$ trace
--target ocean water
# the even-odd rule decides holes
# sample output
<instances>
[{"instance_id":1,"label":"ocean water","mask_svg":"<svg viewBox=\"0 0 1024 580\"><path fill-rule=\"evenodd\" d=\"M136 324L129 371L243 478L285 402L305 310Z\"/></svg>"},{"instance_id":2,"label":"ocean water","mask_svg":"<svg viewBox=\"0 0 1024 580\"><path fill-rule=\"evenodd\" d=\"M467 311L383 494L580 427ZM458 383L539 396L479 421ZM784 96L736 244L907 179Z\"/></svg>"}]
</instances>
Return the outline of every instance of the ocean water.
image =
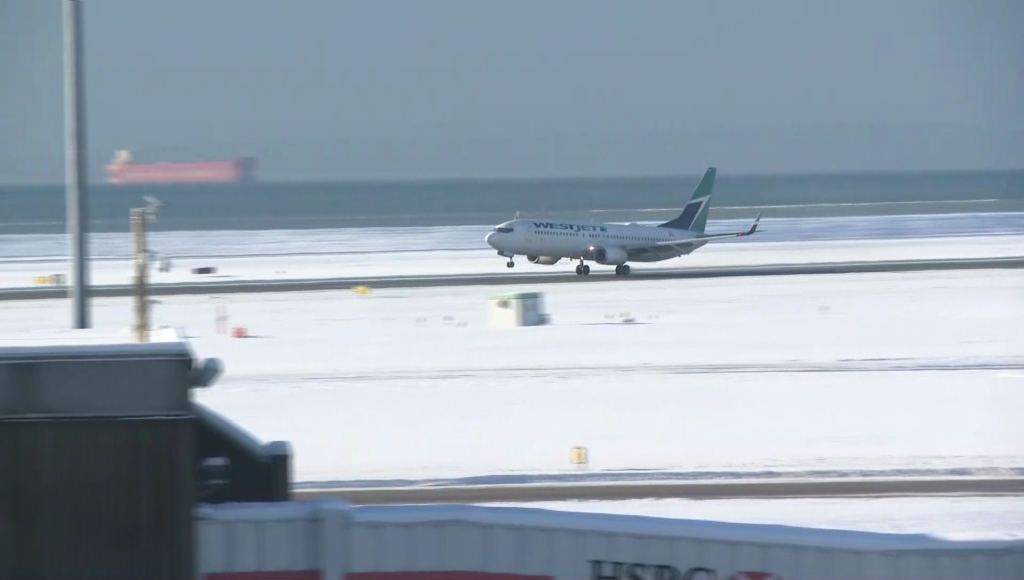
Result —
<instances>
[{"instance_id":1,"label":"ocean water","mask_svg":"<svg viewBox=\"0 0 1024 580\"><path fill-rule=\"evenodd\" d=\"M438 227L464 225L491 225L512 218L518 211L522 217L552 218L567 217L608 221L655 221L671 219L687 201L700 175L649 178L308 183L262 183L242 185L90 186L89 230L99 233L128 232L128 209L142 205L144 195L155 196L165 204L151 231L295 230L363 227ZM750 219L762 208L766 218L831 217L886 215L951 214L1024 211L1024 171L828 174L814 175L718 175L710 219ZM59 234L65 230L63 185L47 186L0 186L0 235Z\"/></svg>"}]
</instances>

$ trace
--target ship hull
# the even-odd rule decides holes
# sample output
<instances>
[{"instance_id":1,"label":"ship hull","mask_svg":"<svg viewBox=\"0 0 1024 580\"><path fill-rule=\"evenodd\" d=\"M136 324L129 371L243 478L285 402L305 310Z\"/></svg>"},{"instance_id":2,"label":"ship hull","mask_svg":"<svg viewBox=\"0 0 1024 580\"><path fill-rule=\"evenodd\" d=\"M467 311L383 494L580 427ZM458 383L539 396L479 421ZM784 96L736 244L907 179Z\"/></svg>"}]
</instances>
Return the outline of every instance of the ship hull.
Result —
<instances>
[{"instance_id":1,"label":"ship hull","mask_svg":"<svg viewBox=\"0 0 1024 580\"><path fill-rule=\"evenodd\" d=\"M157 183L241 183L255 181L255 160L251 158L190 162L169 162L112 164L107 166L108 182L114 184Z\"/></svg>"}]
</instances>

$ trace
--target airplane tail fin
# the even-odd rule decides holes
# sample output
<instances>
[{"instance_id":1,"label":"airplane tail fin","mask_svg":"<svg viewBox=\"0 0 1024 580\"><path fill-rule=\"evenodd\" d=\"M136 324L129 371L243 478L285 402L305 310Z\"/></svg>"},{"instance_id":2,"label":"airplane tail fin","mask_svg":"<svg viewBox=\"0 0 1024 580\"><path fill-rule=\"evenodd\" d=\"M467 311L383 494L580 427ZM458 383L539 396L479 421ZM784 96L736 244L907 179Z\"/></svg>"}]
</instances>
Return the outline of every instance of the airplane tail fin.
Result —
<instances>
[{"instance_id":1,"label":"airplane tail fin","mask_svg":"<svg viewBox=\"0 0 1024 580\"><path fill-rule=\"evenodd\" d=\"M715 167L709 167L706 171L687 204L679 216L674 219L660 225L659 227L687 230L696 233L704 233L717 171Z\"/></svg>"}]
</instances>

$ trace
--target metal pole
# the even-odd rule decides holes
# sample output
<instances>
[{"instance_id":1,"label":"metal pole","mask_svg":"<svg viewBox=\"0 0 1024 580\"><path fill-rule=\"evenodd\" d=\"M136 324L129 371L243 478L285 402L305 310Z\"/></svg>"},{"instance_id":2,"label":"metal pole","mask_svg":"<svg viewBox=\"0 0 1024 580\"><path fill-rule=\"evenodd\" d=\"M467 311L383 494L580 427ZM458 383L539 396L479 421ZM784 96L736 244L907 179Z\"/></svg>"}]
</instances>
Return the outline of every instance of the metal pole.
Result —
<instances>
[{"instance_id":1,"label":"metal pole","mask_svg":"<svg viewBox=\"0 0 1024 580\"><path fill-rule=\"evenodd\" d=\"M135 290L134 294L135 300L135 322L134 326L137 342L148 342L149 328L149 318L147 294L147 279L148 269L145 233L146 211L141 208L130 209L130 220L134 241L135 257L134 261L135 271L134 282Z\"/></svg>"},{"instance_id":2,"label":"metal pole","mask_svg":"<svg viewBox=\"0 0 1024 580\"><path fill-rule=\"evenodd\" d=\"M72 265L69 295L72 300L73 327L77 329L90 328L86 236L88 227L87 198L86 132L83 77L84 71L82 44L81 3L77 0L63 0L64 77L65 155L66 205L66 219Z\"/></svg>"}]
</instances>

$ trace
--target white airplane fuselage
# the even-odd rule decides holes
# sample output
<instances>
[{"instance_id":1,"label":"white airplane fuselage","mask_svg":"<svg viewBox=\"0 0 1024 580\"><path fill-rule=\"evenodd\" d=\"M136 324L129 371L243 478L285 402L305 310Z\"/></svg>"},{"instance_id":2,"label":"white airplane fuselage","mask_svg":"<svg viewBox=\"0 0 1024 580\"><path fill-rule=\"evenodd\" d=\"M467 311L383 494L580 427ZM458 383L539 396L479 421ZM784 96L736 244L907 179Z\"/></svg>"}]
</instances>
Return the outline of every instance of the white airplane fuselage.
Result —
<instances>
[{"instance_id":1,"label":"white airplane fuselage","mask_svg":"<svg viewBox=\"0 0 1024 580\"><path fill-rule=\"evenodd\" d=\"M595 261L607 265L620 265L628 262L657 262L689 253L706 243L687 230L631 224L596 223L567 220L532 220L520 219L503 223L485 236L485 242L504 256L511 257L515 255L526 256L530 262L554 264L555 259L579 259ZM654 249L653 245L674 240L690 241L679 246L663 245Z\"/></svg>"},{"instance_id":2,"label":"white airplane fuselage","mask_svg":"<svg viewBox=\"0 0 1024 580\"><path fill-rule=\"evenodd\" d=\"M485 236L485 242L508 259L507 268L514 267L514 256L525 255L530 262L537 264L552 265L564 258L580 261L575 271L579 275L588 275L591 269L584 262L589 260L603 265L614 265L616 275L629 275L630 268L627 262L657 262L689 254L714 239L752 235L756 230L760 217L760 212L749 230L743 232L704 234L717 169L709 167L678 217L657 226L630 224L597 223L570 220L517 219L503 223Z\"/></svg>"}]
</instances>

